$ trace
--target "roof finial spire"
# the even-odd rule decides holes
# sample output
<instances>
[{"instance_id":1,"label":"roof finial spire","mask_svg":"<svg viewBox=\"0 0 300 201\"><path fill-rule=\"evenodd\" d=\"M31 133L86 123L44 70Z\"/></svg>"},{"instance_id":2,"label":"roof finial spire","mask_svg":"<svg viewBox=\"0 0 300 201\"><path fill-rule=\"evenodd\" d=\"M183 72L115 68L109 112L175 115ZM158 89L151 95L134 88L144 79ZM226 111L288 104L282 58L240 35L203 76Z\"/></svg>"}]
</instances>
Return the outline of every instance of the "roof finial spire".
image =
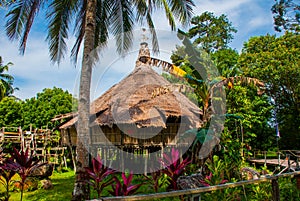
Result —
<instances>
[{"instance_id":1,"label":"roof finial spire","mask_svg":"<svg viewBox=\"0 0 300 201\"><path fill-rule=\"evenodd\" d=\"M137 66L138 66L142 63L146 64L149 63L150 59L150 51L148 47L148 43L146 42L148 39L147 35L146 34L146 29L144 28L142 28L142 36L141 40L139 53L138 57Z\"/></svg>"}]
</instances>

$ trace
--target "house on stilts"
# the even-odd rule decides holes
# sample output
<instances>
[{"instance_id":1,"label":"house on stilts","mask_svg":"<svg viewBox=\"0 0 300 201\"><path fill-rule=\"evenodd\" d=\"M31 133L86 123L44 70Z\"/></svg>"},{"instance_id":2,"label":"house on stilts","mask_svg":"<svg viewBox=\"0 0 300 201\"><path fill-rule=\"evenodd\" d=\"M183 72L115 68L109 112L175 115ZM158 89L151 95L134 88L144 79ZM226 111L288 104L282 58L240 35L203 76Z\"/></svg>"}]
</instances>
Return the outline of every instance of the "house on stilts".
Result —
<instances>
[{"instance_id":1,"label":"house on stilts","mask_svg":"<svg viewBox=\"0 0 300 201\"><path fill-rule=\"evenodd\" d=\"M202 113L198 106L191 101L184 95L180 92L175 90L168 90L171 83L152 69L152 65L148 43L142 42L134 70L126 77L117 84L113 86L101 96L92 102L90 109L91 113L90 120L90 140L91 144L88 148L93 155L98 154L107 165L124 170L138 168L133 171L140 172L148 171L151 167L147 161L156 161L155 155L159 156L173 147L177 148L184 151L190 146L192 139L184 138L183 134L188 130L202 127L201 117ZM76 127L78 117L76 113L57 116L54 120L63 120L59 127L61 134L63 144L72 145L76 145L77 138ZM132 165L136 163L140 165Z\"/></svg>"}]
</instances>

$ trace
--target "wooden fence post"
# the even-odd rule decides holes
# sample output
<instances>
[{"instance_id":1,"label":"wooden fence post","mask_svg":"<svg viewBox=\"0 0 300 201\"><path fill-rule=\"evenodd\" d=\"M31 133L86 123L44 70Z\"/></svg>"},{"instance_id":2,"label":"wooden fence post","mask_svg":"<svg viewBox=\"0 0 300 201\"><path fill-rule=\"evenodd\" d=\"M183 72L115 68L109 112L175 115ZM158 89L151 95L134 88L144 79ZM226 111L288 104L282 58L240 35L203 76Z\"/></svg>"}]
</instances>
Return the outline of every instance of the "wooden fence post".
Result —
<instances>
[{"instance_id":1,"label":"wooden fence post","mask_svg":"<svg viewBox=\"0 0 300 201\"><path fill-rule=\"evenodd\" d=\"M298 190L300 190L300 176L299 175L295 175L297 187Z\"/></svg>"},{"instance_id":2,"label":"wooden fence post","mask_svg":"<svg viewBox=\"0 0 300 201\"><path fill-rule=\"evenodd\" d=\"M290 156L290 154L286 154L288 161L288 171L291 171Z\"/></svg>"},{"instance_id":3,"label":"wooden fence post","mask_svg":"<svg viewBox=\"0 0 300 201\"><path fill-rule=\"evenodd\" d=\"M280 201L280 193L279 189L278 178L274 178L276 179L272 179L272 195L273 201Z\"/></svg>"}]
</instances>

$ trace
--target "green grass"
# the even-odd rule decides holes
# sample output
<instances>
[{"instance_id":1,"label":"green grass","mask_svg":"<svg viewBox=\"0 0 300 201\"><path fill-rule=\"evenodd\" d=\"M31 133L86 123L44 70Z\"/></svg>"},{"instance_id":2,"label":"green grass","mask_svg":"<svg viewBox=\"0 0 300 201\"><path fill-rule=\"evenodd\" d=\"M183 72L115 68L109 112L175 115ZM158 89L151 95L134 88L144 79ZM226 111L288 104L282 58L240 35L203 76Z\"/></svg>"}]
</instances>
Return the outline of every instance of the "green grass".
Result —
<instances>
[{"instance_id":1,"label":"green grass","mask_svg":"<svg viewBox=\"0 0 300 201\"><path fill-rule=\"evenodd\" d=\"M23 201L58 201L71 200L72 192L74 185L74 174L73 170L72 171L62 173L54 172L50 178L52 182L53 186L53 188L49 190L40 189L30 192L24 192L24 194ZM10 201L16 201L20 200L20 192L10 192L11 198L10 196ZM1 186L1 193L4 190Z\"/></svg>"}]
</instances>

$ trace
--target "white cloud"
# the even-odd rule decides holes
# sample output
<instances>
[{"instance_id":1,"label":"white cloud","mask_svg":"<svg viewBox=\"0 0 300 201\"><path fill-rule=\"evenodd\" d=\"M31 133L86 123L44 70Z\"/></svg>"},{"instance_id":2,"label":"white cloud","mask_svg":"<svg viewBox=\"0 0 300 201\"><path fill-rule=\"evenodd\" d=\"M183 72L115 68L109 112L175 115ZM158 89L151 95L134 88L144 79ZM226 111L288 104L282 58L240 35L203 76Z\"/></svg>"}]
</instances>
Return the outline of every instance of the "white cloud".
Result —
<instances>
[{"instance_id":1,"label":"white cloud","mask_svg":"<svg viewBox=\"0 0 300 201\"><path fill-rule=\"evenodd\" d=\"M268 24L263 16L259 16L261 17L256 17L250 20L249 23L248 23L251 28L259 28L257 27L266 26L264 25Z\"/></svg>"},{"instance_id":2,"label":"white cloud","mask_svg":"<svg viewBox=\"0 0 300 201\"><path fill-rule=\"evenodd\" d=\"M239 13L239 8L240 8L246 4L250 3L248 2L253 2L253 0L211 0L209 1L197 1L197 6L195 10L195 14L203 13L201 12L209 11L213 12L218 15L226 13L230 14L234 14Z\"/></svg>"},{"instance_id":3,"label":"white cloud","mask_svg":"<svg viewBox=\"0 0 300 201\"><path fill-rule=\"evenodd\" d=\"M5 37L1 37L0 42L1 46L0 53L4 61L4 63L11 62L14 64L10 69L10 73L15 77L15 82L14 86L19 88L20 90L15 93L16 96L22 99L33 97L38 92L45 88L51 88L54 86L61 87L69 90L73 88L73 84L71 80L75 77L78 72L70 62L68 58L61 63L60 66L54 65L50 62L47 45L42 38L31 38L28 42L28 46L24 55L23 56L18 53L18 43L12 43Z\"/></svg>"}]
</instances>

